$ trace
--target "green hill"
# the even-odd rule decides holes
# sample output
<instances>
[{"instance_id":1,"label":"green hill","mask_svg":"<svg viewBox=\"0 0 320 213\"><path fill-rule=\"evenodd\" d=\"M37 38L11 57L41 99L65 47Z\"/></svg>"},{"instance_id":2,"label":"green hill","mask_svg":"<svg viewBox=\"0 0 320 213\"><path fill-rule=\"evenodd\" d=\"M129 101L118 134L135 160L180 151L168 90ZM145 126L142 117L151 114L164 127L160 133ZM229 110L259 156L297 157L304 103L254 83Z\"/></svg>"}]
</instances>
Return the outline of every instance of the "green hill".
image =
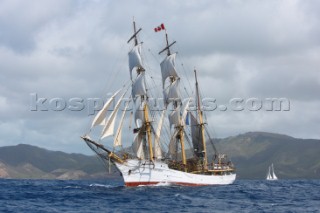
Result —
<instances>
[{"instance_id":1,"label":"green hill","mask_svg":"<svg viewBox=\"0 0 320 213\"><path fill-rule=\"evenodd\" d=\"M320 178L320 157L319 153L320 149L320 140L308 139L298 139L284 135L261 132L252 132L240 135L223 139L217 139L215 140L217 148L221 153L225 153L230 156L234 164L236 165L238 178L253 179L264 179L266 176L268 166L273 163L277 176L282 179L293 178Z\"/></svg>"},{"instance_id":2,"label":"green hill","mask_svg":"<svg viewBox=\"0 0 320 213\"><path fill-rule=\"evenodd\" d=\"M273 163L277 175L280 179L297 178L305 178L316 179L320 178L320 157L319 153L320 147L320 140L308 139L299 139L284 135L261 132L252 132L222 139L213 139L219 151L228 155L236 166L238 179L264 179L269 165ZM69 154L58 151L51 151L41 148L24 144L14 146L0 147L0 177L9 178L28 178L63 179L103 178L110 176L106 171L106 166L95 156L88 156L81 154ZM113 169L113 174L115 174L115 169Z\"/></svg>"},{"instance_id":3,"label":"green hill","mask_svg":"<svg viewBox=\"0 0 320 213\"><path fill-rule=\"evenodd\" d=\"M10 177L15 178L55 178L60 177L57 175L65 175L63 179L68 179L67 176L69 171L71 180L73 175L79 175L80 172L83 178L90 178L90 176L101 173L105 173L106 168L96 156L88 156L81 154L69 154L59 151L51 151L38 147L25 144L20 144L16 146L8 146L0 148L0 162L2 162L2 167L6 167L6 170ZM57 174L56 170L65 171Z\"/></svg>"}]
</instances>

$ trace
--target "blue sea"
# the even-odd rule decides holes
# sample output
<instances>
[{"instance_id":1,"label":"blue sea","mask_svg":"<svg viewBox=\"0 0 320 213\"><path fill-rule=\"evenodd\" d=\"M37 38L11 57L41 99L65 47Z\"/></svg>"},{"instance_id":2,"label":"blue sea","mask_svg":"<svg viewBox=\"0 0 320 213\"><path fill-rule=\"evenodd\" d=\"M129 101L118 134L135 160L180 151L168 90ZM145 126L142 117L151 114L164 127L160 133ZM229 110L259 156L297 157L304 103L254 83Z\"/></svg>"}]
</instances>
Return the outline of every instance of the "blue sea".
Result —
<instances>
[{"instance_id":1,"label":"blue sea","mask_svg":"<svg viewBox=\"0 0 320 213\"><path fill-rule=\"evenodd\" d=\"M82 181L42 180L14 180L2 179L0 182L0 212L28 212L33 213L42 212L83 212L87 213L94 212L185 212L269 212L277 213L286 212L320 212L320 180L281 180L277 181L251 180L237 180L233 185L223 186L190 187L172 186L145 186L133 188L124 187L122 180L90 180Z\"/></svg>"}]
</instances>

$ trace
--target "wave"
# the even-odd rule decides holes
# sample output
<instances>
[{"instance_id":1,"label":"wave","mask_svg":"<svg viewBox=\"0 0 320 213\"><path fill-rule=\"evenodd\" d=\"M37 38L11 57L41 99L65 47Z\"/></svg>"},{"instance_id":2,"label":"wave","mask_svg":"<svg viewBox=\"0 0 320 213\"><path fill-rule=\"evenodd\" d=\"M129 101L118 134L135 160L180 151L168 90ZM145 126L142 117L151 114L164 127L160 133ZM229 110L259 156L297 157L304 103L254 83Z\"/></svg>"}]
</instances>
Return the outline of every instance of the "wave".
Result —
<instances>
[{"instance_id":1,"label":"wave","mask_svg":"<svg viewBox=\"0 0 320 213\"><path fill-rule=\"evenodd\" d=\"M111 185L107 185L103 184L94 183L89 185L90 187L94 187L109 188L114 188L118 186Z\"/></svg>"}]
</instances>

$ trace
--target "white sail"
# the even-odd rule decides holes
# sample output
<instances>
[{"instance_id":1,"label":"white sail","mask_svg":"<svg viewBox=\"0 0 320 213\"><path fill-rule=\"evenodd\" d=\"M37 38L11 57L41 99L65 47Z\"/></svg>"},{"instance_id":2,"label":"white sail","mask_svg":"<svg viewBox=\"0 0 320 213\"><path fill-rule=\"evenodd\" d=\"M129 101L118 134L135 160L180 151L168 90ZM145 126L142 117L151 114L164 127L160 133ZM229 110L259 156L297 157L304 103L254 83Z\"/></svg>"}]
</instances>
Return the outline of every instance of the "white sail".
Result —
<instances>
[{"instance_id":1,"label":"white sail","mask_svg":"<svg viewBox=\"0 0 320 213\"><path fill-rule=\"evenodd\" d=\"M158 124L155 136L155 140L154 155L157 159L161 159L162 157L162 152L160 144L160 136L163 123L164 118L165 116L165 112L166 112L164 109L161 115L160 120Z\"/></svg>"},{"instance_id":2,"label":"white sail","mask_svg":"<svg viewBox=\"0 0 320 213\"><path fill-rule=\"evenodd\" d=\"M139 146L137 153L137 157L140 159L145 159L145 157L143 149L143 143L141 142L140 141Z\"/></svg>"},{"instance_id":3,"label":"white sail","mask_svg":"<svg viewBox=\"0 0 320 213\"><path fill-rule=\"evenodd\" d=\"M272 178L270 172L270 167L269 165L266 179L269 180L273 179Z\"/></svg>"},{"instance_id":4,"label":"white sail","mask_svg":"<svg viewBox=\"0 0 320 213\"><path fill-rule=\"evenodd\" d=\"M127 102L124 110L121 117L119 126L117 132L115 136L116 136L114 140L114 147L119 146L123 145L122 144L122 129L123 123L127 108L128 108L129 102Z\"/></svg>"},{"instance_id":5,"label":"white sail","mask_svg":"<svg viewBox=\"0 0 320 213\"><path fill-rule=\"evenodd\" d=\"M272 163L272 176L274 180L277 180L278 179L274 171L274 168Z\"/></svg>"},{"instance_id":6,"label":"white sail","mask_svg":"<svg viewBox=\"0 0 320 213\"><path fill-rule=\"evenodd\" d=\"M141 55L141 44L137 44L139 45L134 46L132 50L128 53L129 59L129 64L130 76L132 80L132 71L135 67L142 68L143 68L142 64Z\"/></svg>"},{"instance_id":7,"label":"white sail","mask_svg":"<svg viewBox=\"0 0 320 213\"><path fill-rule=\"evenodd\" d=\"M272 165L268 167L268 171L266 180L278 180L277 176L275 174L273 164Z\"/></svg>"},{"instance_id":8,"label":"white sail","mask_svg":"<svg viewBox=\"0 0 320 213\"><path fill-rule=\"evenodd\" d=\"M163 84L163 88L164 86L165 81L169 76L178 77L175 67L175 58L176 54L175 53L168 56L162 61L160 65L161 67L162 78Z\"/></svg>"},{"instance_id":9,"label":"white sail","mask_svg":"<svg viewBox=\"0 0 320 213\"><path fill-rule=\"evenodd\" d=\"M175 131L171 138L169 145L169 152L172 157L176 155L177 153L177 149L176 138L178 131Z\"/></svg>"},{"instance_id":10,"label":"white sail","mask_svg":"<svg viewBox=\"0 0 320 213\"><path fill-rule=\"evenodd\" d=\"M119 126L117 131L115 140L114 141L114 145L113 145L114 147L118 146L122 146L122 126L123 125Z\"/></svg>"},{"instance_id":11,"label":"white sail","mask_svg":"<svg viewBox=\"0 0 320 213\"><path fill-rule=\"evenodd\" d=\"M181 125L184 126L185 125L186 117L188 112L190 101L192 99L189 98L182 111L181 121Z\"/></svg>"},{"instance_id":12,"label":"white sail","mask_svg":"<svg viewBox=\"0 0 320 213\"><path fill-rule=\"evenodd\" d=\"M105 117L108 110L111 104L114 99L114 98L120 91L119 89L118 92L117 90L111 98L110 96L110 99L105 103L103 107L97 114L93 120L91 127L91 128L97 125L103 125L104 123Z\"/></svg>"},{"instance_id":13,"label":"white sail","mask_svg":"<svg viewBox=\"0 0 320 213\"><path fill-rule=\"evenodd\" d=\"M170 102L175 101L181 101L181 98L179 90L179 79L178 79L175 81L164 90L164 100L166 105L168 105Z\"/></svg>"},{"instance_id":14,"label":"white sail","mask_svg":"<svg viewBox=\"0 0 320 213\"><path fill-rule=\"evenodd\" d=\"M145 102L142 103L137 107L134 115L135 115L135 123L137 128L140 128L145 121L144 110Z\"/></svg>"},{"instance_id":15,"label":"white sail","mask_svg":"<svg viewBox=\"0 0 320 213\"><path fill-rule=\"evenodd\" d=\"M274 170L272 174L274 180L277 180L278 179L274 172Z\"/></svg>"},{"instance_id":16,"label":"white sail","mask_svg":"<svg viewBox=\"0 0 320 213\"><path fill-rule=\"evenodd\" d=\"M180 116L180 107L177 107L175 110L170 113L169 117L169 121L170 127L173 125L180 125L181 121Z\"/></svg>"},{"instance_id":17,"label":"white sail","mask_svg":"<svg viewBox=\"0 0 320 213\"><path fill-rule=\"evenodd\" d=\"M115 121L116 121L115 117L117 116L113 116L110 120L106 121L106 123L103 130L103 135L102 133L101 139L102 139L109 136L113 135L114 133Z\"/></svg>"},{"instance_id":18,"label":"white sail","mask_svg":"<svg viewBox=\"0 0 320 213\"><path fill-rule=\"evenodd\" d=\"M140 132L135 136L133 144L134 151L136 152L138 158L142 159L146 159L145 158L143 147L143 140L142 133Z\"/></svg>"},{"instance_id":19,"label":"white sail","mask_svg":"<svg viewBox=\"0 0 320 213\"><path fill-rule=\"evenodd\" d=\"M188 110L190 99L189 99L181 111L181 107L179 106L171 112L168 118L169 118L169 122L171 128L172 125L179 126L184 126L185 121Z\"/></svg>"},{"instance_id":20,"label":"white sail","mask_svg":"<svg viewBox=\"0 0 320 213\"><path fill-rule=\"evenodd\" d=\"M114 110L111 114L106 122L106 123L102 131L101 138L102 139L109 136L113 135L114 131L114 127L115 121L116 116L121 104L123 98L126 93L124 93L120 98L117 103L114 109Z\"/></svg>"},{"instance_id":21,"label":"white sail","mask_svg":"<svg viewBox=\"0 0 320 213\"><path fill-rule=\"evenodd\" d=\"M134 98L138 95L146 95L146 91L145 78L145 72L141 72L137 77L135 81L132 86L132 97Z\"/></svg>"}]
</instances>

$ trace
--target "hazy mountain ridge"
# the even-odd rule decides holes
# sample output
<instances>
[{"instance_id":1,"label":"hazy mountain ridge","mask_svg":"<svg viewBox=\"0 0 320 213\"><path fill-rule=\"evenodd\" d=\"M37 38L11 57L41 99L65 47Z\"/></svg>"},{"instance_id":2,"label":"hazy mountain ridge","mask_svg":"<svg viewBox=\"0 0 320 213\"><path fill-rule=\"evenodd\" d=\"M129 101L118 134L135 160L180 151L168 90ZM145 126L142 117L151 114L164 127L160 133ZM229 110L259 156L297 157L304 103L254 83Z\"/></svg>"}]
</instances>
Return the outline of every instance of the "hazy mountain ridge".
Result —
<instances>
[{"instance_id":1,"label":"hazy mountain ridge","mask_svg":"<svg viewBox=\"0 0 320 213\"><path fill-rule=\"evenodd\" d=\"M107 176L106 168L96 156L88 156L81 154L70 154L59 151L51 151L34 146L24 144L20 144L15 146L0 147L0 177L7 178L19 178L54 179L79 179L102 178Z\"/></svg>"},{"instance_id":2,"label":"hazy mountain ridge","mask_svg":"<svg viewBox=\"0 0 320 213\"><path fill-rule=\"evenodd\" d=\"M279 178L309 178L316 179L320 178L320 157L319 153L320 147L320 140L310 139L299 139L284 135L264 132L251 132L240 135L221 139L213 139L220 153L226 153L231 158L237 169L237 178L264 179L269 165L273 162L275 171ZM29 145L21 144L16 146L0 147L0 178L28 178L51 179L74 179L105 178L110 176L106 170L106 168L96 156L88 156L81 154L69 154L58 151L52 151ZM115 175L114 167L111 175Z\"/></svg>"},{"instance_id":3,"label":"hazy mountain ridge","mask_svg":"<svg viewBox=\"0 0 320 213\"><path fill-rule=\"evenodd\" d=\"M237 172L238 178L243 178L264 179L266 175L268 166L272 163L274 164L276 174L281 178L311 178L315 179L320 178L320 157L319 153L320 147L320 140L310 139L301 139L295 138L285 135L262 132L251 132L240 135L216 140L216 145L220 152L228 154L237 168Z\"/></svg>"}]
</instances>

